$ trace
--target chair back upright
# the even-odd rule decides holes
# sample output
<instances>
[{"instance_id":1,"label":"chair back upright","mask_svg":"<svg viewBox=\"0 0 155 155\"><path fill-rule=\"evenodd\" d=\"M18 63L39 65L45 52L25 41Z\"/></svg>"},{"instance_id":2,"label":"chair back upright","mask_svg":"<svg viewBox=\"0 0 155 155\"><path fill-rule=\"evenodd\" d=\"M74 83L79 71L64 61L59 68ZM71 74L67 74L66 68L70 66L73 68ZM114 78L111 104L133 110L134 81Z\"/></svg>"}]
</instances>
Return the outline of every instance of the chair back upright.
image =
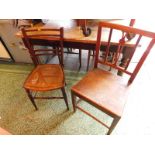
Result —
<instances>
[{"instance_id":1,"label":"chair back upright","mask_svg":"<svg viewBox=\"0 0 155 155\"><path fill-rule=\"evenodd\" d=\"M63 64L63 41L64 31L62 27L59 29L42 28L24 29L23 27L22 31L23 37L23 41L26 47L27 47L33 62L36 65L40 64L40 59L39 59L41 56L58 55L59 60L61 65Z\"/></svg>"},{"instance_id":2,"label":"chair back upright","mask_svg":"<svg viewBox=\"0 0 155 155\"><path fill-rule=\"evenodd\" d=\"M146 58L150 52L155 42L155 33L127 26L104 22L100 22L98 26L98 31L96 47L96 56L94 66L94 68L98 67L98 64L102 64L107 65L118 70L119 71L128 74L130 77L128 81L128 84L132 83L141 67L143 64ZM123 65L120 65L120 58L122 54L123 50L124 52L128 52ZM136 65L134 67L130 67L132 60L132 59L136 58L133 56L136 55L140 56L140 57L137 61ZM102 56L101 57L101 45L105 46L104 51L104 55L102 51ZM134 35L134 38L130 40L128 38L129 35ZM112 49L113 46L116 46L115 50Z\"/></svg>"}]
</instances>

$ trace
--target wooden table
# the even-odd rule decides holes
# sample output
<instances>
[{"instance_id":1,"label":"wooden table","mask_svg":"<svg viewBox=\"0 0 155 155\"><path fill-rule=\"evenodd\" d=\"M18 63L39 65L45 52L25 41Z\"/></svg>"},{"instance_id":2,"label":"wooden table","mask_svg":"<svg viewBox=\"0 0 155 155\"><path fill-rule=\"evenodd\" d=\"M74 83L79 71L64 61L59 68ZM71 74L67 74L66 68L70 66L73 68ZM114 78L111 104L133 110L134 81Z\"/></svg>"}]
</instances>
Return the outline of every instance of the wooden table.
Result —
<instances>
[{"instance_id":1,"label":"wooden table","mask_svg":"<svg viewBox=\"0 0 155 155\"><path fill-rule=\"evenodd\" d=\"M58 20L50 20L52 21L46 24L38 24L34 26L36 28L55 28L64 27L64 47L75 48L79 48L89 50L95 50L96 41L97 33L97 21L94 22L96 23L91 23L87 25L91 28L91 32L92 31L90 36L86 37L83 34L80 26L77 26L76 22L73 20L62 21ZM119 32L119 34L115 33L114 36L113 41L114 45L116 45L118 44L118 40L121 35ZM107 41L108 31L106 33L106 30L102 38L103 44L102 42L103 46L105 44L104 41ZM114 20L108 22L119 23L127 25L125 21ZM127 42L126 45L127 47L131 47L134 45L134 41L129 41L131 42ZM16 33L16 36L22 38L22 35L20 31ZM32 28L33 30L33 26Z\"/></svg>"},{"instance_id":2,"label":"wooden table","mask_svg":"<svg viewBox=\"0 0 155 155\"><path fill-rule=\"evenodd\" d=\"M94 22L93 21L88 23L88 25L91 29L91 35L87 37L85 37L82 31L80 26L77 26L77 24L75 20L70 20L64 21L58 20L51 20L51 21L45 24L38 24L34 26L36 28L55 28L64 27L64 47L69 48L81 49L90 50L95 50L96 44L97 35L97 31L98 27L97 27L99 20L98 20ZM112 39L113 45L110 47L115 50L117 48L118 42L122 33L117 33L115 32L113 36L115 37L113 38ZM101 50L104 50L105 48L105 44L106 44L109 31L105 30L104 31L102 41ZM133 38L132 41L126 42L124 50L126 50L129 52L134 48L132 47L136 44L135 43ZM110 20L107 22L119 23L125 25L129 25L129 21L119 20ZM16 33L16 36L22 38L22 35L20 31ZM123 57L125 57L124 54ZM33 30L33 26L32 28ZM125 53L124 51L123 53Z\"/></svg>"}]
</instances>

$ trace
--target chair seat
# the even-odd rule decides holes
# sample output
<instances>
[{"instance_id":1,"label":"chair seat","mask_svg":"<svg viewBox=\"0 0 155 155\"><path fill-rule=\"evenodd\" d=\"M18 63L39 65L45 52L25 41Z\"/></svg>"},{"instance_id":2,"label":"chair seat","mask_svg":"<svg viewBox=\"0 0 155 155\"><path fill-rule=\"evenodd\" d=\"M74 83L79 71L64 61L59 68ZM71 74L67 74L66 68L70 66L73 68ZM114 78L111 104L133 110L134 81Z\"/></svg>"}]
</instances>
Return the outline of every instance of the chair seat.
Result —
<instances>
[{"instance_id":1,"label":"chair seat","mask_svg":"<svg viewBox=\"0 0 155 155\"><path fill-rule=\"evenodd\" d=\"M56 64L46 64L42 65L38 65L30 74L26 80L24 84L24 88L36 91L43 91L52 90L56 89L61 88L65 85L64 82L64 74L60 65Z\"/></svg>"},{"instance_id":2,"label":"chair seat","mask_svg":"<svg viewBox=\"0 0 155 155\"><path fill-rule=\"evenodd\" d=\"M95 69L87 73L87 75L80 81L72 87L72 91L78 96L81 97L92 104L93 105L101 110L107 111L108 114L109 112L119 117L121 117L126 99L128 90L129 90L129 86L127 86L125 81L122 80L122 77L120 77L109 72L99 69Z\"/></svg>"}]
</instances>

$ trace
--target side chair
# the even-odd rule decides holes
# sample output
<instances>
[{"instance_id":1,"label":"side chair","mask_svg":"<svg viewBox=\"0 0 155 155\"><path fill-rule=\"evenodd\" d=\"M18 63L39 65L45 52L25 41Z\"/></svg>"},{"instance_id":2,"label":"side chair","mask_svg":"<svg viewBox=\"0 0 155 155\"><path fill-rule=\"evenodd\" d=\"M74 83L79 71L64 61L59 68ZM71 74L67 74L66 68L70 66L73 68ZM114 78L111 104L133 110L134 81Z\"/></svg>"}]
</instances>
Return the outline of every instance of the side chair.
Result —
<instances>
[{"instance_id":1,"label":"side chair","mask_svg":"<svg viewBox=\"0 0 155 155\"><path fill-rule=\"evenodd\" d=\"M105 126L108 130L107 135L111 134L113 130L116 126L122 116L124 107L127 100L127 98L131 84L134 80L137 74L138 73L155 42L155 33L127 26L120 25L112 23L100 22L98 26L98 31L96 45L96 49L94 69L90 71L76 84L71 88L72 103L74 112L78 109L91 117L101 124ZM82 102L79 104L80 99L81 100L85 101L93 107L106 114L112 117L112 123L109 125L99 118L95 117L89 110L86 111L81 104ZM126 60L126 63L122 66L119 65L118 61L122 51L127 47L133 47L130 51ZM113 56L113 61L109 60L108 57L112 45L114 45L117 47L114 55ZM139 52L138 55L141 53L141 55L137 63L132 63L132 59L134 58L136 52ZM100 50L102 44L106 48L104 57L99 56L102 54ZM129 41L125 36L129 34L133 34L136 36ZM124 73L123 76L118 76L116 72L118 70ZM113 68L113 72L106 68L107 65ZM145 45L145 48L140 47L140 45ZM145 39L149 40L144 44ZM79 98L79 100L76 99Z\"/></svg>"},{"instance_id":2,"label":"side chair","mask_svg":"<svg viewBox=\"0 0 155 155\"><path fill-rule=\"evenodd\" d=\"M23 27L22 31L23 37L23 41L30 55L35 66L35 67L32 71L28 76L24 83L24 87L26 91L29 98L37 111L39 109L38 108L35 102L35 99L64 99L66 105L68 110L70 110L69 109L66 92L65 91L65 78L63 68L63 28L57 29L35 29L24 29ZM48 56L58 56L59 62L59 64L41 64L40 58L43 56L43 57ZM62 96L58 96L56 97L52 96L48 97L42 97L37 95L38 92L52 91L54 90L61 90L62 92Z\"/></svg>"}]
</instances>

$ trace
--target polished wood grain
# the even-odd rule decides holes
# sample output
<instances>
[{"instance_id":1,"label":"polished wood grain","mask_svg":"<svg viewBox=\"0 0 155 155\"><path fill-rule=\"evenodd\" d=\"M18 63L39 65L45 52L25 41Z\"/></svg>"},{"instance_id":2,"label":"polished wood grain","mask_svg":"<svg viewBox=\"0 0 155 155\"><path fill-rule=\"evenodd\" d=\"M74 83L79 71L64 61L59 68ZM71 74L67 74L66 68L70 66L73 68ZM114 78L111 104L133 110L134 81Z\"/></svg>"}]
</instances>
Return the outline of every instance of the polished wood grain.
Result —
<instances>
[{"instance_id":1,"label":"polished wood grain","mask_svg":"<svg viewBox=\"0 0 155 155\"><path fill-rule=\"evenodd\" d=\"M94 69L86 74L87 75L71 88L72 104L75 112L77 108L94 119L101 124L105 126L108 130L107 134L111 134L114 129L122 116L124 107L128 96L131 85L143 64L146 58L150 52L155 43L155 33L142 30L131 27L110 23L104 22L100 22L98 28L98 32L96 45L96 49L95 62ZM85 101L108 115L114 119L109 127L102 121L98 118L95 117L89 112L84 109L78 104L77 97ZM118 66L119 58L123 48L126 43L126 36L128 33L132 33L136 35L135 40L135 44L132 52L128 58L128 62L123 66ZM115 52L111 52L111 41L112 35L117 34L112 32L115 30L120 31L122 34L119 39L118 47ZM107 38L105 50L101 54L100 47L101 47L102 35L104 35L104 31L101 29L105 29L109 29L109 34ZM127 71L131 63L131 60L136 52L140 52L141 55L138 62L134 65L134 69L130 71ZM127 79L123 77L118 76L110 71L111 69L111 67L127 74L129 78ZM146 38L145 37L149 38L146 48L141 48L137 51L138 46L142 38ZM108 70L104 70L100 65L108 66ZM113 57L109 61L109 55ZM109 69L110 66L110 70Z\"/></svg>"},{"instance_id":2,"label":"polished wood grain","mask_svg":"<svg viewBox=\"0 0 155 155\"><path fill-rule=\"evenodd\" d=\"M23 40L35 65L35 67L29 75L25 81L23 86L25 89L29 98L36 110L38 110L38 108L35 102L35 99L64 99L64 100L68 110L69 109L67 97L65 90L65 80L63 68L63 28L57 29L48 29L46 28L42 29L38 29L34 28L36 29L27 29L29 30L22 29L23 37L24 35ZM45 62L41 62L40 57L44 56L48 56L50 55L54 55L58 56L59 62L61 64L46 64ZM47 96L45 97L36 95L37 92L43 92L47 91L58 90L59 88L62 92L62 96L55 96L57 97L51 96ZM37 36L37 41L36 39Z\"/></svg>"}]
</instances>

